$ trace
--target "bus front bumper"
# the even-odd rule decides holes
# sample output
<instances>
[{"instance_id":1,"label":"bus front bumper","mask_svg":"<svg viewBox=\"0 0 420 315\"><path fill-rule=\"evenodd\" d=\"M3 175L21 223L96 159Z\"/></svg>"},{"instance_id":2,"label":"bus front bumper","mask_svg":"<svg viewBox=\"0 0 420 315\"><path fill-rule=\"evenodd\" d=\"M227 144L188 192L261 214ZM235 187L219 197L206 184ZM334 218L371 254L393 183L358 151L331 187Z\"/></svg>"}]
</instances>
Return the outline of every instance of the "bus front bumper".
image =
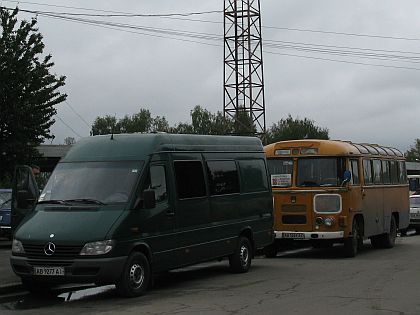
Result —
<instances>
[{"instance_id":1,"label":"bus front bumper","mask_svg":"<svg viewBox=\"0 0 420 315\"><path fill-rule=\"evenodd\" d=\"M313 240L334 239L342 239L344 236L344 231L326 232L306 232L286 231L275 231L276 240L277 239L283 239L304 240Z\"/></svg>"}]
</instances>

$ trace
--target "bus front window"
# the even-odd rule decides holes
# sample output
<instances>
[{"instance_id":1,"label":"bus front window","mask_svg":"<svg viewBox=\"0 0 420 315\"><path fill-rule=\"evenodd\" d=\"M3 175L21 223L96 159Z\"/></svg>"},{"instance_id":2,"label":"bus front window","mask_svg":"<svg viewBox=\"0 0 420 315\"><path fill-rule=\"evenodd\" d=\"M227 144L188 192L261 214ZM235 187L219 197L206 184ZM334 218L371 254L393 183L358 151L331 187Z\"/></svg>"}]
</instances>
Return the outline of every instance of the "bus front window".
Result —
<instances>
[{"instance_id":1,"label":"bus front window","mask_svg":"<svg viewBox=\"0 0 420 315\"><path fill-rule=\"evenodd\" d=\"M279 158L274 159L269 159L267 160L269 172L271 177L271 181L272 187L289 187L292 185L293 159Z\"/></svg>"},{"instance_id":2,"label":"bus front window","mask_svg":"<svg viewBox=\"0 0 420 315\"><path fill-rule=\"evenodd\" d=\"M345 169L344 164L344 159L340 158L299 158L298 161L297 186L305 187L336 186L340 186L343 180L343 174Z\"/></svg>"}]
</instances>

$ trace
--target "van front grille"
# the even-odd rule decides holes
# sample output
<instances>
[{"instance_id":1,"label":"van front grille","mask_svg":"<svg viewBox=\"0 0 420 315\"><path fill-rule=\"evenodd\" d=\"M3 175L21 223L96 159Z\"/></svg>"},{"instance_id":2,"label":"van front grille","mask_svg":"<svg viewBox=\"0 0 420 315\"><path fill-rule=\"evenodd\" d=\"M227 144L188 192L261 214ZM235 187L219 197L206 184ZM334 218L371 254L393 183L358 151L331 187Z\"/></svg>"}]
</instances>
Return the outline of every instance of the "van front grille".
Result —
<instances>
[{"instance_id":1,"label":"van front grille","mask_svg":"<svg viewBox=\"0 0 420 315\"><path fill-rule=\"evenodd\" d=\"M46 244L40 245L27 244L23 244L24 249L26 257L36 259L44 259L48 258L48 260L53 259L73 259L77 257L82 249L82 246L78 246L60 245L55 244L55 250L54 254L50 255L46 255L44 251Z\"/></svg>"}]
</instances>

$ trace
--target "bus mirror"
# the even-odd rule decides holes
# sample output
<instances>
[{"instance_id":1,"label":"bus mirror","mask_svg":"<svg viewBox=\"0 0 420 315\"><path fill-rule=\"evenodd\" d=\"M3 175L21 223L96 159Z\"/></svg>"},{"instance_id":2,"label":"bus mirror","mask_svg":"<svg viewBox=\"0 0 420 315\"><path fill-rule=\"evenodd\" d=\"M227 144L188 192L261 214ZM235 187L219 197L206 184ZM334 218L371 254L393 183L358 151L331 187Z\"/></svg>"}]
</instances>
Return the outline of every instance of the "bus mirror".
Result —
<instances>
[{"instance_id":1,"label":"bus mirror","mask_svg":"<svg viewBox=\"0 0 420 315\"><path fill-rule=\"evenodd\" d=\"M151 189L148 189L143 191L143 204L145 209L151 209L155 208L156 204L155 193L155 191Z\"/></svg>"},{"instance_id":2,"label":"bus mirror","mask_svg":"<svg viewBox=\"0 0 420 315\"><path fill-rule=\"evenodd\" d=\"M343 186L351 180L352 176L351 172L349 170L345 170L343 176L343 180L341 186Z\"/></svg>"}]
</instances>

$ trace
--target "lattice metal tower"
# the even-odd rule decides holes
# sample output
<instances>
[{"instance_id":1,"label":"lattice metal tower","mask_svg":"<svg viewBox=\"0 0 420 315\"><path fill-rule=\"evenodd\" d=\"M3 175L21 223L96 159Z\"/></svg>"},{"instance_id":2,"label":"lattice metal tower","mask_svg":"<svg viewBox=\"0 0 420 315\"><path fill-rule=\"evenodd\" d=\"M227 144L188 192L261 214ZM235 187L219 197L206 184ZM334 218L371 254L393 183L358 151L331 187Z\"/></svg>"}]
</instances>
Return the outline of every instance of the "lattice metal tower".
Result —
<instances>
[{"instance_id":1,"label":"lattice metal tower","mask_svg":"<svg viewBox=\"0 0 420 315\"><path fill-rule=\"evenodd\" d=\"M260 5L260 0L225 0L224 17L224 115L234 119L237 127L235 133L261 135L265 134L266 128L263 71L262 44L261 28ZM251 121L256 128L252 128L250 123Z\"/></svg>"}]
</instances>

